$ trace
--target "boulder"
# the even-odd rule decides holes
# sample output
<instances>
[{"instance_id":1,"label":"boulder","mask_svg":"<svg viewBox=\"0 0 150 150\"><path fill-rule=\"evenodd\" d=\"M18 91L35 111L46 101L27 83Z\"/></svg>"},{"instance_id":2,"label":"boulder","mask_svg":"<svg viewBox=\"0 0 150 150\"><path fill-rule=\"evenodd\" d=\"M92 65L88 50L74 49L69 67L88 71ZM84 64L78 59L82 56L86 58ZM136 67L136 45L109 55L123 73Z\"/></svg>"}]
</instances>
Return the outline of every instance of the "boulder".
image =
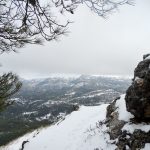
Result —
<instances>
[{"instance_id":1,"label":"boulder","mask_svg":"<svg viewBox=\"0 0 150 150\"><path fill-rule=\"evenodd\" d=\"M134 78L130 87L127 89L126 94L125 100L126 102L127 111L128 111L134 115L137 120L142 121L146 121L150 119L150 58L150 54L148 54L143 56L143 61L140 62L135 69L134 74Z\"/></svg>"},{"instance_id":2,"label":"boulder","mask_svg":"<svg viewBox=\"0 0 150 150\"><path fill-rule=\"evenodd\" d=\"M107 133L109 134L110 138L111 141L116 145L116 149L114 150L140 150L144 148L147 143L150 143L150 123L143 123L131 122L133 121L131 117L129 121L121 120L119 119L119 115L118 106L116 105L117 101L121 101L119 100L121 99L117 98L107 107L106 119L104 123L106 125L107 129ZM124 115L126 115L127 111L126 112L125 110ZM120 109L122 109L121 107L120 105ZM130 129L131 127L131 131Z\"/></svg>"},{"instance_id":3,"label":"boulder","mask_svg":"<svg viewBox=\"0 0 150 150\"><path fill-rule=\"evenodd\" d=\"M110 138L116 146L116 150L139 150L144 148L147 143L150 143L150 54L148 54L143 56L143 61L140 62L135 69L134 73L134 77L131 86L127 89L125 97L120 98L116 98L113 102L108 105L107 110L105 124L107 128Z\"/></svg>"}]
</instances>

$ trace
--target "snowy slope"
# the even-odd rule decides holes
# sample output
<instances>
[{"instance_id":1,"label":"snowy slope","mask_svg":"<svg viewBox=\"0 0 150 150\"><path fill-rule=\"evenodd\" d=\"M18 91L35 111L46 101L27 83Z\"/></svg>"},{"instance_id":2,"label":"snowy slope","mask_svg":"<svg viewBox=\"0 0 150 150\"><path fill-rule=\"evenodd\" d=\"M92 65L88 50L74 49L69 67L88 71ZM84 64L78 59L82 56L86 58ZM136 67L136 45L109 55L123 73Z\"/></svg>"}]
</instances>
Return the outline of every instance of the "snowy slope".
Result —
<instances>
[{"instance_id":1,"label":"snowy slope","mask_svg":"<svg viewBox=\"0 0 150 150\"><path fill-rule=\"evenodd\" d=\"M11 143L7 146L2 148L2 150L19 150L21 147L23 141L28 140L29 140L29 142L25 144L24 150L77 150L93 150L97 148L99 148L111 150L115 149L115 146L107 143L107 139L109 139L109 135L105 133L106 127L103 127L103 129L97 128L98 122L104 120L106 115L106 109L107 105L103 105L99 106L89 107L82 106L79 111L74 112L70 115L67 116L65 120L52 126L46 128L39 131L39 134L36 134L37 130L32 133L26 135L15 141Z\"/></svg>"},{"instance_id":2,"label":"snowy slope","mask_svg":"<svg viewBox=\"0 0 150 150\"><path fill-rule=\"evenodd\" d=\"M96 106L92 106L88 107L84 106L80 107L79 111L74 111L63 120L54 125L51 126L43 129L37 130L22 137L12 142L8 145L4 147L1 147L0 150L21 150L22 145L23 141L28 141L26 140L30 141L24 145L24 149L22 150L115 150L117 146L113 143L119 139L111 140L110 139L108 133L108 129L105 124L100 122L106 119L106 110L107 104L102 104L104 105ZM117 101L116 106L116 110L119 114L119 120L123 120L126 122L122 130L126 130L128 132L132 134L135 129L141 129L141 130L146 132L150 131L150 126L149 124L139 123L138 125L130 122L129 120L133 117L126 109L124 97L126 95L122 95L120 99ZM150 143L146 143L145 148L141 149L144 150L150 150Z\"/></svg>"}]
</instances>

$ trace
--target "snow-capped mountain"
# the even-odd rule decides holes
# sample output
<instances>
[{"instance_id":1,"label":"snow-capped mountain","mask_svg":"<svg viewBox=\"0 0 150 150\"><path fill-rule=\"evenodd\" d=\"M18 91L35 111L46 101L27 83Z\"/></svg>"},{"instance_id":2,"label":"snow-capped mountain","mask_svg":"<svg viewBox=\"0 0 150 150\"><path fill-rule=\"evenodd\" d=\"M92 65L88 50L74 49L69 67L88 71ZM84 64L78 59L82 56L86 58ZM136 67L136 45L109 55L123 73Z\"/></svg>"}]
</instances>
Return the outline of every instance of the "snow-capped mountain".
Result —
<instances>
[{"instance_id":1,"label":"snow-capped mountain","mask_svg":"<svg viewBox=\"0 0 150 150\"><path fill-rule=\"evenodd\" d=\"M108 76L99 76L80 75L76 76L52 76L48 78L42 79L22 80L23 86L21 90L11 99L15 101L12 106L8 107L8 109L0 114L0 120L1 118L0 127L0 145L4 144L25 133L42 126L49 125L56 122L62 118L66 115L77 109L77 105L92 106L96 106L104 103L108 103L121 94L125 92L130 83L131 82L129 78L118 77Z\"/></svg>"}]
</instances>

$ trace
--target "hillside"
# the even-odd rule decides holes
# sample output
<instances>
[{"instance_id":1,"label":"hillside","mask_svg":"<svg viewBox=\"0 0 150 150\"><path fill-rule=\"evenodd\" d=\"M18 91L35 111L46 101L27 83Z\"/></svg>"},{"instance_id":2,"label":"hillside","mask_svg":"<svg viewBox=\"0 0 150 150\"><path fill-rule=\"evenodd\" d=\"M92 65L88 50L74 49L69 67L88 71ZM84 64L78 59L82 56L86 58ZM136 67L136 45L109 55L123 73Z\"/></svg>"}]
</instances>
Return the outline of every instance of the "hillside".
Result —
<instances>
[{"instance_id":1,"label":"hillside","mask_svg":"<svg viewBox=\"0 0 150 150\"><path fill-rule=\"evenodd\" d=\"M148 54L143 56L143 60L138 64L134 71L134 77L131 84L127 89L126 93L115 99L109 104L103 104L95 106L82 106L78 109L52 125L46 128L41 129L33 132L18 139L6 146L1 148L3 150L34 150L32 149L41 150L80 150L150 150L150 93L149 91L150 87L150 54Z\"/></svg>"},{"instance_id":2,"label":"hillside","mask_svg":"<svg viewBox=\"0 0 150 150\"><path fill-rule=\"evenodd\" d=\"M69 115L62 121L56 124L49 127L43 129L37 130L18 139L11 143L7 146L6 147L2 147L1 150L34 150L32 149L41 150L51 150L49 149L58 150L103 150L114 150L118 147L116 145L120 138L116 138L112 140L110 140L110 132L109 134L110 128L107 123L106 120L106 109L108 105L104 104L103 105L97 106L82 106L79 110L74 112ZM119 114L119 119L120 121L124 121L125 123L121 130L128 133L128 137L127 135L126 138L130 139L130 135L132 135L134 130L138 130L138 129L144 132L148 132L150 129L150 125L142 123L138 124L138 125L130 122L130 119L134 116L127 112L126 109L124 95L122 95L120 99L118 99L114 106L118 109L114 110ZM146 143L142 149L145 150L149 150L150 148L150 144ZM130 149L127 144L126 149L126 150ZM28 141L27 143L23 144L24 141Z\"/></svg>"},{"instance_id":3,"label":"hillside","mask_svg":"<svg viewBox=\"0 0 150 150\"><path fill-rule=\"evenodd\" d=\"M51 76L48 78L28 80L22 80L23 86L21 90L11 98L16 101L9 107L4 111L0 115L0 145L4 145L15 138L42 126L53 124L66 115L70 113L76 109L76 106L80 105L89 106L94 106L110 102L121 94L125 92L130 83L131 82L129 78L121 77L103 76L98 76L82 75L78 76Z\"/></svg>"},{"instance_id":4,"label":"hillside","mask_svg":"<svg viewBox=\"0 0 150 150\"><path fill-rule=\"evenodd\" d=\"M79 110L79 111L74 112L67 116L64 121L61 122L44 129L37 131L36 131L25 136L10 144L8 147L2 148L2 150L19 150L21 147L23 141L29 140L29 142L25 144L24 150L34 150L32 149L41 150L51 150L49 149L58 150L78 150L76 149L83 150L89 150L100 147L98 146L102 144L103 144L102 147L106 149L107 145L105 138L108 138L107 135L104 136L103 132L99 133L100 127L98 130L97 128L97 124L98 126L100 120L104 120L106 115L106 109L107 105L100 105L102 106L98 106L88 107L82 106ZM94 141L94 145L89 143L93 143ZM39 132L39 134L35 133Z\"/></svg>"}]
</instances>

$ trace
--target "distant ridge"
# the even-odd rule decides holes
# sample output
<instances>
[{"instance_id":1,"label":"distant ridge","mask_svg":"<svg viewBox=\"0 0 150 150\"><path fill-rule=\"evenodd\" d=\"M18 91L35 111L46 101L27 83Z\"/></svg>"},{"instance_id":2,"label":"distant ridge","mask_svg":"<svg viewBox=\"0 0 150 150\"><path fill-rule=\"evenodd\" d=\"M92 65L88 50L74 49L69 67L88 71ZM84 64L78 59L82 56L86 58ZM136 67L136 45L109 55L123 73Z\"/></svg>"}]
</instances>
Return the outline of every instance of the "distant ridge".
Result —
<instances>
[{"instance_id":1,"label":"distant ridge","mask_svg":"<svg viewBox=\"0 0 150 150\"><path fill-rule=\"evenodd\" d=\"M55 74L50 74L46 76L43 76L39 77L41 76L27 78L25 77L21 79L26 80L41 80L51 78L55 78L70 79L75 79L83 76L84 77L90 77L88 78L93 77L101 77L108 78L123 79L132 79L132 76L130 75L106 75L100 74L102 75L98 74L69 74L61 73L63 74L57 73L53 73Z\"/></svg>"}]
</instances>

